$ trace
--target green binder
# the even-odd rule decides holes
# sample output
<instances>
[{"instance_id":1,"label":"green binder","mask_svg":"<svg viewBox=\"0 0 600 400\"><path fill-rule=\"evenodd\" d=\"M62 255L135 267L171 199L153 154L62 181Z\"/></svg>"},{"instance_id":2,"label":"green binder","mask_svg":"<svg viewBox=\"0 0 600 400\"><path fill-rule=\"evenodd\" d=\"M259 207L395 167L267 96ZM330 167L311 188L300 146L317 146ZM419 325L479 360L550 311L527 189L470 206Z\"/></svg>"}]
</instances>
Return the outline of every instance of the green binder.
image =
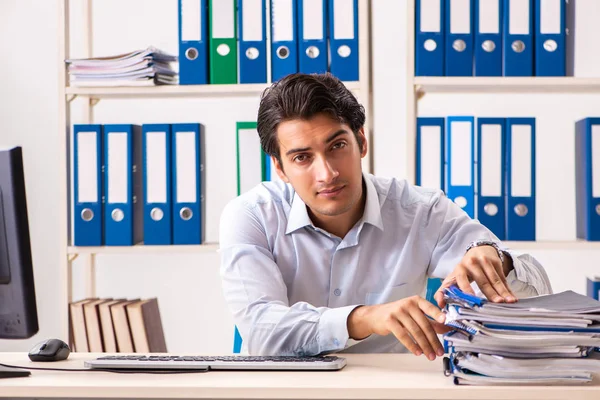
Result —
<instances>
[{"instance_id":1,"label":"green binder","mask_svg":"<svg viewBox=\"0 0 600 400\"><path fill-rule=\"evenodd\" d=\"M210 29L209 48L210 71L209 75L211 84L236 84L238 80L237 73L237 52L236 0L209 0L209 25Z\"/></svg>"},{"instance_id":2,"label":"green binder","mask_svg":"<svg viewBox=\"0 0 600 400\"><path fill-rule=\"evenodd\" d=\"M260 143L260 139L257 132L257 122L236 122L236 148L237 170L237 194L239 195L251 189L263 181L267 180L266 173L266 155L262 150Z\"/></svg>"}]
</instances>

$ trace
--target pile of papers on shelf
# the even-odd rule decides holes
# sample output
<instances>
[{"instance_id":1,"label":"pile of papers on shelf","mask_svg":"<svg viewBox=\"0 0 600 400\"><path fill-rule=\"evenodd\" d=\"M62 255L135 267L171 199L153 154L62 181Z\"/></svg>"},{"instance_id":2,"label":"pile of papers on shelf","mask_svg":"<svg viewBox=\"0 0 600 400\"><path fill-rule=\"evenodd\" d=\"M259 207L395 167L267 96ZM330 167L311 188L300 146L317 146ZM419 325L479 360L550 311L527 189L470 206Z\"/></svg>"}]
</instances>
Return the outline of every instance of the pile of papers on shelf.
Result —
<instances>
[{"instance_id":1,"label":"pile of papers on shelf","mask_svg":"<svg viewBox=\"0 0 600 400\"><path fill-rule=\"evenodd\" d=\"M69 82L71 86L86 87L149 86L178 83L178 74L172 67L170 63L177 61L177 57L163 52L153 47L115 56L81 59L72 59L66 60L69 76Z\"/></svg>"},{"instance_id":2,"label":"pile of papers on shelf","mask_svg":"<svg viewBox=\"0 0 600 400\"><path fill-rule=\"evenodd\" d=\"M449 355L444 360L445 375L453 377L455 384L477 385L562 384L578 384L592 381L594 373L600 373L600 301L569 291L555 294L522 299L515 303L492 303L484 299L467 294L453 286L446 289L444 295L447 302L446 310L446 324L456 330L444 335Z\"/></svg>"}]
</instances>

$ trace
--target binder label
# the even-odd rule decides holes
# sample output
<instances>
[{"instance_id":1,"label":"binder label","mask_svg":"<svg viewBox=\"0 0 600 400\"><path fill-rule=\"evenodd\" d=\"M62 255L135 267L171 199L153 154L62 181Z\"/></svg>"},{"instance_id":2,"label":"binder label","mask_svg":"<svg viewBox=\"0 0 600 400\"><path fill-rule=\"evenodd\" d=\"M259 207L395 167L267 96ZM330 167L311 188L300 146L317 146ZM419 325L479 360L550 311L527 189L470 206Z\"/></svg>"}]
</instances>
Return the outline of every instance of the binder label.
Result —
<instances>
[{"instance_id":1,"label":"binder label","mask_svg":"<svg viewBox=\"0 0 600 400\"><path fill-rule=\"evenodd\" d=\"M177 185L177 203L195 203L197 198L196 195L197 180L196 151L196 132L176 132L176 163Z\"/></svg>"},{"instance_id":2,"label":"binder label","mask_svg":"<svg viewBox=\"0 0 600 400\"><path fill-rule=\"evenodd\" d=\"M128 135L124 132L112 132L108 134L108 169L107 173L108 185L108 203L127 203L127 196L128 192L127 183L129 174L128 171L128 154L127 150L128 146Z\"/></svg>"},{"instance_id":3,"label":"binder label","mask_svg":"<svg viewBox=\"0 0 600 400\"><path fill-rule=\"evenodd\" d=\"M323 25L324 21L323 8L323 0L303 0L303 40L323 40Z\"/></svg>"},{"instance_id":4,"label":"binder label","mask_svg":"<svg viewBox=\"0 0 600 400\"><path fill-rule=\"evenodd\" d=\"M78 203L89 203L98 201L98 162L97 139L96 132L77 132L77 149L78 157L77 161L78 177L77 187L78 191Z\"/></svg>"},{"instance_id":5,"label":"binder label","mask_svg":"<svg viewBox=\"0 0 600 400\"><path fill-rule=\"evenodd\" d=\"M470 16L471 10L471 0L450 0L450 33L455 34L469 34L471 30Z\"/></svg>"},{"instance_id":6,"label":"binder label","mask_svg":"<svg viewBox=\"0 0 600 400\"><path fill-rule=\"evenodd\" d=\"M234 38L235 30L235 13L234 2L231 0L218 0L211 3L213 10L212 32L213 38Z\"/></svg>"},{"instance_id":7,"label":"binder label","mask_svg":"<svg viewBox=\"0 0 600 400\"><path fill-rule=\"evenodd\" d=\"M561 1L565 0L540 0L540 34L561 34Z\"/></svg>"},{"instance_id":8,"label":"binder label","mask_svg":"<svg viewBox=\"0 0 600 400\"><path fill-rule=\"evenodd\" d=\"M242 22L243 26L242 39L244 41L263 41L263 31L262 4L262 0L243 0L242 8L243 6Z\"/></svg>"},{"instance_id":9,"label":"binder label","mask_svg":"<svg viewBox=\"0 0 600 400\"><path fill-rule=\"evenodd\" d=\"M600 198L600 125L592 125L591 139L592 171L591 170L592 178L592 197L596 198Z\"/></svg>"},{"instance_id":10,"label":"binder label","mask_svg":"<svg viewBox=\"0 0 600 400\"><path fill-rule=\"evenodd\" d=\"M166 138L165 132L147 132L146 137L147 175L147 194L146 203L167 203L167 171Z\"/></svg>"},{"instance_id":11,"label":"binder label","mask_svg":"<svg viewBox=\"0 0 600 400\"><path fill-rule=\"evenodd\" d=\"M354 7L353 0L334 0L334 39L354 39Z\"/></svg>"},{"instance_id":12,"label":"binder label","mask_svg":"<svg viewBox=\"0 0 600 400\"><path fill-rule=\"evenodd\" d=\"M182 41L202 41L201 32L201 0L181 0L181 33Z\"/></svg>"},{"instance_id":13,"label":"binder label","mask_svg":"<svg viewBox=\"0 0 600 400\"><path fill-rule=\"evenodd\" d=\"M529 0L509 0L509 34L514 35L530 35L530 28L529 24L530 20L530 13Z\"/></svg>"},{"instance_id":14,"label":"binder label","mask_svg":"<svg viewBox=\"0 0 600 400\"><path fill-rule=\"evenodd\" d=\"M532 197L532 187L532 167L531 163L532 157L532 128L528 125L512 125L511 140L512 138L511 147L512 158L511 173L512 184L511 193L511 197Z\"/></svg>"},{"instance_id":15,"label":"binder label","mask_svg":"<svg viewBox=\"0 0 600 400\"><path fill-rule=\"evenodd\" d=\"M451 129L451 186L472 186L472 181L471 170L473 162L472 157L472 147L471 132L472 126L471 122L452 122Z\"/></svg>"},{"instance_id":16,"label":"binder label","mask_svg":"<svg viewBox=\"0 0 600 400\"><path fill-rule=\"evenodd\" d=\"M441 0L421 0L420 5L420 28L421 32L440 32L441 28Z\"/></svg>"},{"instance_id":17,"label":"binder label","mask_svg":"<svg viewBox=\"0 0 600 400\"><path fill-rule=\"evenodd\" d=\"M502 196L501 187L502 189L502 156L501 152L502 146L502 129L500 125L481 125L481 160L478 161L481 163L481 182L480 195L486 197L498 197Z\"/></svg>"},{"instance_id":18,"label":"binder label","mask_svg":"<svg viewBox=\"0 0 600 400\"><path fill-rule=\"evenodd\" d=\"M479 0L479 33L484 34L500 34L499 21L499 0Z\"/></svg>"},{"instance_id":19,"label":"binder label","mask_svg":"<svg viewBox=\"0 0 600 400\"><path fill-rule=\"evenodd\" d=\"M272 25L273 31L273 36L272 40L275 42L292 41L294 37L293 30L294 23L293 25L294 14L291 0L272 0L272 15L273 21Z\"/></svg>"},{"instance_id":20,"label":"binder label","mask_svg":"<svg viewBox=\"0 0 600 400\"><path fill-rule=\"evenodd\" d=\"M441 178L440 173L442 166L442 160L440 155L442 154L441 131L441 127L437 126L422 126L421 129L420 139L421 143L420 149L421 165L419 166L421 173L421 186L431 188L441 189Z\"/></svg>"}]
</instances>

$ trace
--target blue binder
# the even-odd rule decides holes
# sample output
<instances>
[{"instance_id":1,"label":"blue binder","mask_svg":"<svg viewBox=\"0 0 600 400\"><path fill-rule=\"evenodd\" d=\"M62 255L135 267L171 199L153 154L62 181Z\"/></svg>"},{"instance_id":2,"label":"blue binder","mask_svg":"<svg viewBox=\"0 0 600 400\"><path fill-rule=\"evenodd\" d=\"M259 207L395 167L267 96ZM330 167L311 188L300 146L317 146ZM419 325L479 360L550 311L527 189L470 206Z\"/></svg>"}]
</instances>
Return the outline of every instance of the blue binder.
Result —
<instances>
[{"instance_id":1,"label":"blue binder","mask_svg":"<svg viewBox=\"0 0 600 400\"><path fill-rule=\"evenodd\" d=\"M506 122L507 190L506 213L507 217L506 232L506 240L519 241L536 241L536 205L535 196L536 192L535 151L535 118L508 118Z\"/></svg>"},{"instance_id":2,"label":"blue binder","mask_svg":"<svg viewBox=\"0 0 600 400\"><path fill-rule=\"evenodd\" d=\"M474 76L502 76L502 58L503 0L475 0L475 19L474 70Z\"/></svg>"},{"instance_id":3,"label":"blue binder","mask_svg":"<svg viewBox=\"0 0 600 400\"><path fill-rule=\"evenodd\" d=\"M201 188L203 184L202 175L203 168L201 154L202 126L198 124L172 124L172 190L173 244L177 245L190 244L201 244L203 240L203 234L202 197Z\"/></svg>"},{"instance_id":4,"label":"blue binder","mask_svg":"<svg viewBox=\"0 0 600 400\"><path fill-rule=\"evenodd\" d=\"M474 40L473 29L473 5L472 0L446 0L445 9L445 64L445 76L473 76L473 44Z\"/></svg>"},{"instance_id":5,"label":"blue binder","mask_svg":"<svg viewBox=\"0 0 600 400\"><path fill-rule=\"evenodd\" d=\"M358 0L329 0L329 21L330 61L330 72L341 80L346 81L359 81L359 58L358 35L359 28L358 13Z\"/></svg>"},{"instance_id":6,"label":"blue binder","mask_svg":"<svg viewBox=\"0 0 600 400\"><path fill-rule=\"evenodd\" d=\"M445 192L445 176L444 172L445 168L444 143L445 132L444 127L445 122L444 118L424 117L417 117L416 144L416 184L428 188L439 189Z\"/></svg>"},{"instance_id":7,"label":"blue binder","mask_svg":"<svg viewBox=\"0 0 600 400\"><path fill-rule=\"evenodd\" d=\"M299 72L304 73L324 73L328 71L327 40L326 25L327 27L327 17L326 0L298 0L297 4L299 48Z\"/></svg>"},{"instance_id":8,"label":"blue binder","mask_svg":"<svg viewBox=\"0 0 600 400\"><path fill-rule=\"evenodd\" d=\"M143 241L142 166L142 144L141 125L116 125L110 124L104 126L105 186L105 203L104 214L105 246L130 246Z\"/></svg>"},{"instance_id":9,"label":"blue binder","mask_svg":"<svg viewBox=\"0 0 600 400\"><path fill-rule=\"evenodd\" d=\"M477 118L477 125L477 219L485 226L500 240L505 240L506 236L505 221L505 203L506 199L505 182L505 118Z\"/></svg>"},{"instance_id":10,"label":"blue binder","mask_svg":"<svg viewBox=\"0 0 600 400\"><path fill-rule=\"evenodd\" d=\"M267 83L267 51L266 28L266 7L265 0L238 0L239 52L239 83Z\"/></svg>"},{"instance_id":11,"label":"blue binder","mask_svg":"<svg viewBox=\"0 0 600 400\"><path fill-rule=\"evenodd\" d=\"M297 7L296 0L271 0L271 69L272 81L276 82L287 75L298 72L298 54L297 23Z\"/></svg>"},{"instance_id":12,"label":"blue binder","mask_svg":"<svg viewBox=\"0 0 600 400\"><path fill-rule=\"evenodd\" d=\"M577 238L590 241L600 241L600 118L586 118L576 122L575 136L576 172L576 224Z\"/></svg>"},{"instance_id":13,"label":"blue binder","mask_svg":"<svg viewBox=\"0 0 600 400\"><path fill-rule=\"evenodd\" d=\"M536 14L535 51L535 76L566 76L566 5L564 0L559 0L551 2L540 0L536 0L535 10Z\"/></svg>"},{"instance_id":14,"label":"blue binder","mask_svg":"<svg viewBox=\"0 0 600 400\"><path fill-rule=\"evenodd\" d=\"M534 72L533 8L533 0L505 0L504 5L504 26L503 45L504 49L503 68L503 72L504 76L532 76Z\"/></svg>"},{"instance_id":15,"label":"blue binder","mask_svg":"<svg viewBox=\"0 0 600 400\"><path fill-rule=\"evenodd\" d=\"M144 245L167 245L172 244L171 176L171 128L169 124L144 124L142 128L143 140L143 163L144 221Z\"/></svg>"},{"instance_id":16,"label":"blue binder","mask_svg":"<svg viewBox=\"0 0 600 400\"><path fill-rule=\"evenodd\" d=\"M103 242L103 226L102 217L103 177L102 168L103 162L102 153L102 137L103 131L101 125L87 125L77 124L73 126L74 172L74 228L73 245L78 246L101 246Z\"/></svg>"},{"instance_id":17,"label":"blue binder","mask_svg":"<svg viewBox=\"0 0 600 400\"><path fill-rule=\"evenodd\" d=\"M207 0L178 0L178 11L179 30L178 34L179 46L179 82L181 85L208 84L208 47Z\"/></svg>"},{"instance_id":18,"label":"blue binder","mask_svg":"<svg viewBox=\"0 0 600 400\"><path fill-rule=\"evenodd\" d=\"M586 278L586 295L596 300L600 300L600 276L593 278Z\"/></svg>"},{"instance_id":19,"label":"blue binder","mask_svg":"<svg viewBox=\"0 0 600 400\"><path fill-rule=\"evenodd\" d=\"M444 14L445 4L444 0L416 0L415 23L415 76L444 76L444 63L445 59L444 42L445 32L444 25Z\"/></svg>"},{"instance_id":20,"label":"blue binder","mask_svg":"<svg viewBox=\"0 0 600 400\"><path fill-rule=\"evenodd\" d=\"M475 199L474 154L474 117L467 117L455 116L446 118L447 124L446 155L448 176L447 181L447 196L466 212L471 218L475 218L475 209L474 205Z\"/></svg>"}]
</instances>

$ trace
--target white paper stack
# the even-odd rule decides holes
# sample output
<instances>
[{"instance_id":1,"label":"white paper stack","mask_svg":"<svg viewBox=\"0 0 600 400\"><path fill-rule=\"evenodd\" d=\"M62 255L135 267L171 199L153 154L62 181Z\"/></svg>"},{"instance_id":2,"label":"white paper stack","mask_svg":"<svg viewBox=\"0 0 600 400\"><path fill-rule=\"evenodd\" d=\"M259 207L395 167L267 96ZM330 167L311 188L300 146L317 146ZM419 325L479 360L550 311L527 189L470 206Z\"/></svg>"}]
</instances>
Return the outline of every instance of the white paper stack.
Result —
<instances>
[{"instance_id":1,"label":"white paper stack","mask_svg":"<svg viewBox=\"0 0 600 400\"><path fill-rule=\"evenodd\" d=\"M570 291L520 300L516 303L490 303L486 300L463 293L456 286L446 289L446 324L457 330L444 336L450 355L445 360L445 373L453 377L456 384L480 385L549 384L579 384L592 381L594 373L600 372L600 302Z\"/></svg>"},{"instance_id":2,"label":"white paper stack","mask_svg":"<svg viewBox=\"0 0 600 400\"><path fill-rule=\"evenodd\" d=\"M171 63L177 61L177 57L163 52L153 47L115 56L81 59L67 59L70 86L85 87L148 86L178 83L178 75Z\"/></svg>"}]
</instances>

